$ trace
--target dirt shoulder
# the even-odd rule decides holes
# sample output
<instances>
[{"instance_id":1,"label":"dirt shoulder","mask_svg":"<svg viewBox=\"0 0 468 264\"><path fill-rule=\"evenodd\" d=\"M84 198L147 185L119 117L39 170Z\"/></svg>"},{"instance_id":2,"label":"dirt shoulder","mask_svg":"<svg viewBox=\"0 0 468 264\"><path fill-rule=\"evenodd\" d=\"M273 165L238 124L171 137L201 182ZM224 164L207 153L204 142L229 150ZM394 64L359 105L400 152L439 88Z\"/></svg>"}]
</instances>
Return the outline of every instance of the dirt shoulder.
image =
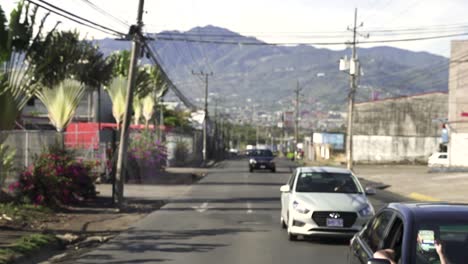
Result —
<instances>
[{"instance_id":1,"label":"dirt shoulder","mask_svg":"<svg viewBox=\"0 0 468 264\"><path fill-rule=\"evenodd\" d=\"M85 202L79 205L53 210L45 208L30 206L23 207L12 204L2 203L11 207L0 211L0 263L36 263L47 260L51 263L58 263L71 256L78 255L97 246L124 231L150 213L160 208L167 203L168 199L172 199L186 192L192 184L196 182L204 176L204 172L190 173L189 167L165 173L156 179L144 179L144 183L127 183L125 191L126 202L122 209L117 209L112 202L111 192L112 188L110 184L100 184L96 186L99 193L96 198ZM15 252L14 256L6 255L2 260L2 253L11 253L13 246L24 240L29 236L38 234L52 235L58 239L26 252Z\"/></svg>"}]
</instances>

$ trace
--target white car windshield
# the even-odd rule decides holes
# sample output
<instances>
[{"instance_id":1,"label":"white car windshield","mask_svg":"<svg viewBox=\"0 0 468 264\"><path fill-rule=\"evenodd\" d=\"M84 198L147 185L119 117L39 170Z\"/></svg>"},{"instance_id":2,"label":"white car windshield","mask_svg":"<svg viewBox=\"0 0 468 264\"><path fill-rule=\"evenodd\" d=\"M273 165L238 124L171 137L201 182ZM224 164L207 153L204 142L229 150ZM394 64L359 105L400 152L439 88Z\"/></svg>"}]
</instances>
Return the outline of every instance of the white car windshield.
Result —
<instances>
[{"instance_id":1,"label":"white car windshield","mask_svg":"<svg viewBox=\"0 0 468 264\"><path fill-rule=\"evenodd\" d=\"M298 176L296 188L296 192L312 192L335 193L362 193L362 191L356 183L354 179L351 174L345 173L335 173L313 172L303 172Z\"/></svg>"}]
</instances>

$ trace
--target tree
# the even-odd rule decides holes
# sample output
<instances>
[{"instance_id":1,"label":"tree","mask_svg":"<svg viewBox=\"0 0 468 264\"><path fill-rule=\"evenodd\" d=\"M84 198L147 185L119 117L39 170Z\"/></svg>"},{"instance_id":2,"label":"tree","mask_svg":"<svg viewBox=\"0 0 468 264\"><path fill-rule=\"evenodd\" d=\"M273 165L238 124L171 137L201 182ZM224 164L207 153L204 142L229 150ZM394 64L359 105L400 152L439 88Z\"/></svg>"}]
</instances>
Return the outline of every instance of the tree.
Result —
<instances>
[{"instance_id":1,"label":"tree","mask_svg":"<svg viewBox=\"0 0 468 264\"><path fill-rule=\"evenodd\" d=\"M109 83L112 79L114 67L114 60L105 58L103 53L99 51L98 47L87 41L81 41L82 51L82 57L76 67L76 70L78 77L86 86L88 94L88 117L90 117L93 107L94 109L93 102L94 101L93 94L94 90L98 92L98 117L100 114L101 90L101 86Z\"/></svg>"},{"instance_id":2,"label":"tree","mask_svg":"<svg viewBox=\"0 0 468 264\"><path fill-rule=\"evenodd\" d=\"M34 66L33 69L33 73L37 82L43 87L50 88L60 83L64 80L73 76L79 76L79 68L78 64L84 56L82 43L80 43L78 32L65 31L67 32L54 32L50 34L42 41L37 44L31 53L31 60Z\"/></svg>"},{"instance_id":3,"label":"tree","mask_svg":"<svg viewBox=\"0 0 468 264\"><path fill-rule=\"evenodd\" d=\"M120 126L123 121L123 118L125 111L126 93L127 79L121 75L120 77L116 77L104 88L109 95L111 99L112 103L112 112L113 116L116 121L120 128Z\"/></svg>"},{"instance_id":4,"label":"tree","mask_svg":"<svg viewBox=\"0 0 468 264\"><path fill-rule=\"evenodd\" d=\"M65 129L72 119L77 108L83 96L86 87L81 83L79 81L67 79L56 85L50 89L43 89L36 92L36 95L47 108L49 117L52 123L56 128L58 133L63 133Z\"/></svg>"}]
</instances>

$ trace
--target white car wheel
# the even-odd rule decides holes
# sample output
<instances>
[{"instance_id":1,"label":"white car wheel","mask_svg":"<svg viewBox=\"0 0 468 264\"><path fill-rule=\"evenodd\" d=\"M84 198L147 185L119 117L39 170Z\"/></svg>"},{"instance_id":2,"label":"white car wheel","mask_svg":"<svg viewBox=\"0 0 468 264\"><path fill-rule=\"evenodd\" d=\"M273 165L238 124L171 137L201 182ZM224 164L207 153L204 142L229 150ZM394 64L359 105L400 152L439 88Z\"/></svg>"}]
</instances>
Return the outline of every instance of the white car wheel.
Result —
<instances>
[{"instance_id":1,"label":"white car wheel","mask_svg":"<svg viewBox=\"0 0 468 264\"><path fill-rule=\"evenodd\" d=\"M280 220L280 221L282 229L286 229L287 227L287 226L282 216Z\"/></svg>"},{"instance_id":2,"label":"white car wheel","mask_svg":"<svg viewBox=\"0 0 468 264\"><path fill-rule=\"evenodd\" d=\"M299 237L295 234L291 233L290 228L291 230L292 224L292 220L289 216L289 212L288 215L288 219L287 232L289 241L297 241L297 237Z\"/></svg>"}]
</instances>

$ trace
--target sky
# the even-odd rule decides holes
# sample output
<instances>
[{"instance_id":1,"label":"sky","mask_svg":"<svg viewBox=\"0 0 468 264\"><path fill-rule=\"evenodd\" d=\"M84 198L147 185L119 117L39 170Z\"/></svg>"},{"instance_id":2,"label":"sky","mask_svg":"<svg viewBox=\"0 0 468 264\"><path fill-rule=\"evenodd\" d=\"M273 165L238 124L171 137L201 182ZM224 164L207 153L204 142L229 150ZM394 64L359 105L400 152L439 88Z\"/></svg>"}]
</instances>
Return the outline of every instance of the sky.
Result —
<instances>
[{"instance_id":1,"label":"sky","mask_svg":"<svg viewBox=\"0 0 468 264\"><path fill-rule=\"evenodd\" d=\"M219 0L146 0L144 18L146 32L159 32L165 30L174 30L185 31L197 26L212 25L225 28L243 35L253 36L267 42L288 43L346 42L352 40L352 34L346 28L353 25L355 8L358 9L358 24L363 23L359 30L363 35L370 33L369 38L360 37L360 41L409 38L468 32L468 1L464 0L329 0L237 0L233 1ZM44 0L61 8L98 23L122 32L128 32L128 24L135 23L138 4L138 0ZM434 40L377 44L360 44L360 48L383 45L418 51L424 51L450 57L450 39L461 39L467 37L456 37ZM58 20L62 21L59 28L64 30L77 28L83 37L97 39L111 36L69 21L56 15L51 15L48 20L49 29ZM15 6L17 0L2 0L1 6L8 15ZM408 32L400 31L409 28L433 29L434 33ZM125 23L99 12L88 3L94 4ZM467 25L450 32L440 25ZM398 30L399 35L383 36L382 30ZM333 46L318 46L323 48L344 49L345 44ZM334 37L325 39L324 35Z\"/></svg>"}]
</instances>

